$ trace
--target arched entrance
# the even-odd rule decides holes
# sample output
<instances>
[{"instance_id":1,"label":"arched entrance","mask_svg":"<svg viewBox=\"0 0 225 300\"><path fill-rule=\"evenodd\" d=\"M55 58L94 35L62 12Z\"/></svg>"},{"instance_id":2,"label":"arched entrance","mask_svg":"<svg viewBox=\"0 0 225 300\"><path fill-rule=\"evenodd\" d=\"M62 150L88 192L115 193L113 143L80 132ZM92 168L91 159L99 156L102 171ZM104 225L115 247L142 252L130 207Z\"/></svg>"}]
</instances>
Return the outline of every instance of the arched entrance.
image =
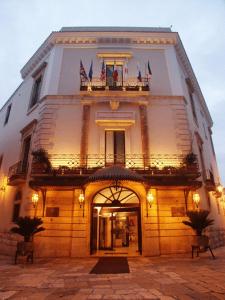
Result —
<instances>
[{"instance_id":1,"label":"arched entrance","mask_svg":"<svg viewBox=\"0 0 225 300\"><path fill-rule=\"evenodd\" d=\"M107 187L97 192L92 201L91 218L91 254L107 255L111 254L128 255L132 256L141 254L142 249L141 234L140 200L139 199L135 192L130 189L123 186L116 185Z\"/></svg>"}]
</instances>

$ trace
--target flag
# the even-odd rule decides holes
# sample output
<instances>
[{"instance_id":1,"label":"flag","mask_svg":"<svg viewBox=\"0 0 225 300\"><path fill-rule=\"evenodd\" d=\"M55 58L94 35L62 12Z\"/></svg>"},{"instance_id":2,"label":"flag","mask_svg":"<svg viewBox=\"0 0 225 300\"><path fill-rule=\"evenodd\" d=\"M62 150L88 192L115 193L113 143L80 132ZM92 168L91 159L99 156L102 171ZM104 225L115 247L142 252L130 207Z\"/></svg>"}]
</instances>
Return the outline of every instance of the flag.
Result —
<instances>
[{"instance_id":1,"label":"flag","mask_svg":"<svg viewBox=\"0 0 225 300\"><path fill-rule=\"evenodd\" d=\"M142 82L142 79L140 67L139 61L137 64L137 68L138 74L137 78L139 82Z\"/></svg>"},{"instance_id":2,"label":"flag","mask_svg":"<svg viewBox=\"0 0 225 300\"><path fill-rule=\"evenodd\" d=\"M104 81L106 77L105 70L105 64L103 59L102 64L102 68L101 69L100 80L103 81Z\"/></svg>"},{"instance_id":3,"label":"flag","mask_svg":"<svg viewBox=\"0 0 225 300\"><path fill-rule=\"evenodd\" d=\"M125 61L124 68L124 78L126 79L128 75L128 68L127 61Z\"/></svg>"},{"instance_id":4,"label":"flag","mask_svg":"<svg viewBox=\"0 0 225 300\"><path fill-rule=\"evenodd\" d=\"M118 72L116 64L114 63L113 77L114 82L117 82L118 80Z\"/></svg>"},{"instance_id":5,"label":"flag","mask_svg":"<svg viewBox=\"0 0 225 300\"><path fill-rule=\"evenodd\" d=\"M88 79L88 78L83 65L82 60L80 60L80 77L81 81L87 81Z\"/></svg>"},{"instance_id":6,"label":"flag","mask_svg":"<svg viewBox=\"0 0 225 300\"><path fill-rule=\"evenodd\" d=\"M148 67L147 65L148 69L148 75L150 78L152 74L149 61L148 62Z\"/></svg>"},{"instance_id":7,"label":"flag","mask_svg":"<svg viewBox=\"0 0 225 300\"><path fill-rule=\"evenodd\" d=\"M91 63L88 75L89 76L89 80L92 81L93 71L93 61L91 61Z\"/></svg>"},{"instance_id":8,"label":"flag","mask_svg":"<svg viewBox=\"0 0 225 300\"><path fill-rule=\"evenodd\" d=\"M140 81L138 82L142 82L142 80L141 71L139 69L137 79Z\"/></svg>"}]
</instances>

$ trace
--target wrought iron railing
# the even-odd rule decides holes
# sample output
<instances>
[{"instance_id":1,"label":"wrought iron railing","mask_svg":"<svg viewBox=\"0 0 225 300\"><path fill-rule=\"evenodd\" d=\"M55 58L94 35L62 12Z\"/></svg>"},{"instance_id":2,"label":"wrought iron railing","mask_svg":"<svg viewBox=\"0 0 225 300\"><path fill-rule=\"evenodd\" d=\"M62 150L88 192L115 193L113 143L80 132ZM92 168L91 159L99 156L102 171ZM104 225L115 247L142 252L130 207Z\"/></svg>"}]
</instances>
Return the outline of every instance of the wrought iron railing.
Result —
<instances>
[{"instance_id":1,"label":"wrought iron railing","mask_svg":"<svg viewBox=\"0 0 225 300\"><path fill-rule=\"evenodd\" d=\"M71 154L50 154L49 158L52 167L48 169L38 163L38 164L33 161L31 168L31 174L46 174L71 175L76 174L91 173L98 169L103 168L114 165L120 165L130 169L136 170L136 171L153 175L162 174L183 174L194 173L198 172L198 164L187 165L185 162L185 157L182 155L168 155L164 154L152 155L148 156L139 154L114 155L96 154L89 154L84 156Z\"/></svg>"},{"instance_id":2,"label":"wrought iron railing","mask_svg":"<svg viewBox=\"0 0 225 300\"><path fill-rule=\"evenodd\" d=\"M122 81L120 81L112 82L112 84L108 84L104 81L103 81L96 77L94 77L91 82L87 81L85 81L81 82L80 89L82 91L102 91L106 90L123 91L149 91L150 87L148 78L142 78L142 79L141 83L136 77L132 78L128 78Z\"/></svg>"},{"instance_id":3,"label":"wrought iron railing","mask_svg":"<svg viewBox=\"0 0 225 300\"><path fill-rule=\"evenodd\" d=\"M16 163L9 168L8 176L9 180L12 179L13 176L18 176L16 177L20 176L24 178L25 178L26 175L28 170L28 164L25 164L21 161L20 161Z\"/></svg>"}]
</instances>

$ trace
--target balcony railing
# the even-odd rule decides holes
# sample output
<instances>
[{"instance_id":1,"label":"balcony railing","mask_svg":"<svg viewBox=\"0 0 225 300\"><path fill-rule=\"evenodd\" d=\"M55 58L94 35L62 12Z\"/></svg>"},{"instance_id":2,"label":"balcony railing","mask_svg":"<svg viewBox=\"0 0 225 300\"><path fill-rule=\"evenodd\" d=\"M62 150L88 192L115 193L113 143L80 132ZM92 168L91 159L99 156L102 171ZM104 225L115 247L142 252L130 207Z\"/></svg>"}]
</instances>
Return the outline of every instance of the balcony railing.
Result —
<instances>
[{"instance_id":1,"label":"balcony railing","mask_svg":"<svg viewBox=\"0 0 225 300\"><path fill-rule=\"evenodd\" d=\"M119 155L89 154L84 156L69 154L53 154L48 156L52 166L52 169L47 169L39 164L38 164L33 161L31 168L31 175L57 175L91 174L98 169L114 165L120 165L144 174L151 175L181 175L194 174L198 173L198 164L188 165L184 163L184 156L180 155L153 155L147 156L139 154L125 155Z\"/></svg>"},{"instance_id":2,"label":"balcony railing","mask_svg":"<svg viewBox=\"0 0 225 300\"><path fill-rule=\"evenodd\" d=\"M9 180L9 183L16 182L14 183L18 183L25 180L26 178L27 173L28 169L28 164L25 164L21 161L18 162L10 167L9 170L8 176Z\"/></svg>"},{"instance_id":3,"label":"balcony railing","mask_svg":"<svg viewBox=\"0 0 225 300\"><path fill-rule=\"evenodd\" d=\"M105 91L109 90L114 91L149 91L150 87L148 78L143 78L141 82L137 80L137 78L136 77L132 78L128 78L125 80L121 81L117 81L111 84L108 84L104 81L102 81L98 78L94 77L91 82L86 82L88 81L81 82L80 89L82 91Z\"/></svg>"}]
</instances>

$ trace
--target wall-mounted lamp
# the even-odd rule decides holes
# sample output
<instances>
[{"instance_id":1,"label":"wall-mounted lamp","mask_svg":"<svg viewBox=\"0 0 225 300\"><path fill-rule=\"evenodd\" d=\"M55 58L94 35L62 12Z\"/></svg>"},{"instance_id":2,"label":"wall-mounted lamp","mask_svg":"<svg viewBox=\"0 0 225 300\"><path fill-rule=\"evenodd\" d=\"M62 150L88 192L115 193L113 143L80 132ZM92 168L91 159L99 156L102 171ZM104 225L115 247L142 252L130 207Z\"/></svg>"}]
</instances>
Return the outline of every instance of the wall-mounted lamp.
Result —
<instances>
[{"instance_id":1,"label":"wall-mounted lamp","mask_svg":"<svg viewBox=\"0 0 225 300\"><path fill-rule=\"evenodd\" d=\"M6 191L7 183L7 179L8 181L7 176L4 176L3 181L2 179L2 183L0 187L0 191L5 192Z\"/></svg>"},{"instance_id":2,"label":"wall-mounted lamp","mask_svg":"<svg viewBox=\"0 0 225 300\"><path fill-rule=\"evenodd\" d=\"M81 209L83 206L83 218L84 216L84 206L85 198L84 193L85 192L81 191L78 199L80 206Z\"/></svg>"},{"instance_id":3,"label":"wall-mounted lamp","mask_svg":"<svg viewBox=\"0 0 225 300\"><path fill-rule=\"evenodd\" d=\"M148 216L148 212L149 206L151 208L154 201L154 197L150 190L149 190L146 197L146 206L147 218Z\"/></svg>"},{"instance_id":4,"label":"wall-mounted lamp","mask_svg":"<svg viewBox=\"0 0 225 300\"><path fill-rule=\"evenodd\" d=\"M33 192L32 197L31 201L32 199L32 203L33 205L35 209L37 205L39 200L39 196L38 193L34 193Z\"/></svg>"},{"instance_id":5,"label":"wall-mounted lamp","mask_svg":"<svg viewBox=\"0 0 225 300\"><path fill-rule=\"evenodd\" d=\"M152 193L150 192L148 192L147 197L147 202L148 202L150 209L154 201L154 197Z\"/></svg>"},{"instance_id":6,"label":"wall-mounted lamp","mask_svg":"<svg viewBox=\"0 0 225 300\"><path fill-rule=\"evenodd\" d=\"M216 189L217 189L218 192L221 193L223 192L223 186L220 184L219 184Z\"/></svg>"},{"instance_id":7,"label":"wall-mounted lamp","mask_svg":"<svg viewBox=\"0 0 225 300\"><path fill-rule=\"evenodd\" d=\"M195 192L193 194L193 202L195 203L196 207L197 208L198 208L200 201L200 197L199 193Z\"/></svg>"}]
</instances>

